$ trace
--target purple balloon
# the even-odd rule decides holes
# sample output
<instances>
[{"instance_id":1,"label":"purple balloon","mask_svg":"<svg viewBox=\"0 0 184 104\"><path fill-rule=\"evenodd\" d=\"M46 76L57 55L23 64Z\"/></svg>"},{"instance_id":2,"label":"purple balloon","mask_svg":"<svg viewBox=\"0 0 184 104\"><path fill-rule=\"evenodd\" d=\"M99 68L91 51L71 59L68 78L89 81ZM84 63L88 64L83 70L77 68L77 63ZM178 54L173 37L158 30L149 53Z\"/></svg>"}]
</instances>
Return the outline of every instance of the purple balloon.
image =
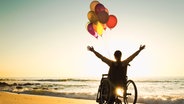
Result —
<instances>
[{"instance_id":1,"label":"purple balloon","mask_svg":"<svg viewBox=\"0 0 184 104\"><path fill-rule=\"evenodd\" d=\"M95 7L95 13L97 14L103 11L105 11L105 8L103 4L97 4Z\"/></svg>"},{"instance_id":2,"label":"purple balloon","mask_svg":"<svg viewBox=\"0 0 184 104\"><path fill-rule=\"evenodd\" d=\"M87 27L88 32L96 38L98 38L98 36L95 31L93 27L93 24L91 23L89 23Z\"/></svg>"}]
</instances>

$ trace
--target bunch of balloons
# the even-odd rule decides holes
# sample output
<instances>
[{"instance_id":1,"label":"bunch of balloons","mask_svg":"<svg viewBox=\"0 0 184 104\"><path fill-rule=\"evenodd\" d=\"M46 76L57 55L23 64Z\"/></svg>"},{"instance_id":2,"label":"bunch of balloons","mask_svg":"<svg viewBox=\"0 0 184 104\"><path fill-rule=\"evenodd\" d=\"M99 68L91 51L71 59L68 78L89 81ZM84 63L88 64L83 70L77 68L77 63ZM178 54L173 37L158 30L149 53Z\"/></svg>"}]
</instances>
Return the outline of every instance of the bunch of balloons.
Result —
<instances>
[{"instance_id":1,"label":"bunch of balloons","mask_svg":"<svg viewBox=\"0 0 184 104\"><path fill-rule=\"evenodd\" d=\"M102 36L104 29L105 31L107 27L111 29L115 27L117 23L117 19L116 16L112 15L109 15L109 11L106 7L105 9L105 6L98 1L92 1L90 5L90 10L87 15L89 22L87 25L87 28L88 32L96 38L98 38L98 36Z\"/></svg>"}]
</instances>

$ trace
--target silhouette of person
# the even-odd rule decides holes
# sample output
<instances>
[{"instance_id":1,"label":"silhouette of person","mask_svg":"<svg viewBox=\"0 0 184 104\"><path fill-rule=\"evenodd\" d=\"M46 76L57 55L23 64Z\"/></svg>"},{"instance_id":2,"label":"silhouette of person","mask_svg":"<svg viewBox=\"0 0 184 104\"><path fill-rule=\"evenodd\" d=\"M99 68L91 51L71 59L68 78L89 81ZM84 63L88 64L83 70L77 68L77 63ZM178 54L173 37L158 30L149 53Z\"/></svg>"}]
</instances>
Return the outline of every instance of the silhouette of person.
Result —
<instances>
[{"instance_id":1,"label":"silhouette of person","mask_svg":"<svg viewBox=\"0 0 184 104\"><path fill-rule=\"evenodd\" d=\"M145 48L145 45L140 45L139 50L138 50L126 59L122 61L121 62L121 58L122 54L120 50L116 50L114 53L114 58L115 56L116 61L111 60L105 57L96 51L95 50L93 47L94 46L88 46L87 49L92 52L99 58L109 66L108 78L110 82L112 90L110 95L110 99L108 104L113 104L113 103L115 99L115 87L120 86L124 87L125 88L124 86L126 85L127 75L127 67L132 60Z\"/></svg>"}]
</instances>

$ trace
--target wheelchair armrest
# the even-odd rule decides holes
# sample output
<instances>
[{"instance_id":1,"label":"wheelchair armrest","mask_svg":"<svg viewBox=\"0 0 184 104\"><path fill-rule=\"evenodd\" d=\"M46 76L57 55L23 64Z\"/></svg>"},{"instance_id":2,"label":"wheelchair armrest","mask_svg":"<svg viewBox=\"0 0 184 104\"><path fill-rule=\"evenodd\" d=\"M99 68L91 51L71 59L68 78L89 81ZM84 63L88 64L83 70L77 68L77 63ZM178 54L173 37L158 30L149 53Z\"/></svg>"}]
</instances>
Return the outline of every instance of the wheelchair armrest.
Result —
<instances>
[{"instance_id":1,"label":"wheelchair armrest","mask_svg":"<svg viewBox=\"0 0 184 104\"><path fill-rule=\"evenodd\" d=\"M108 74L102 74L102 78L107 78L108 76Z\"/></svg>"}]
</instances>

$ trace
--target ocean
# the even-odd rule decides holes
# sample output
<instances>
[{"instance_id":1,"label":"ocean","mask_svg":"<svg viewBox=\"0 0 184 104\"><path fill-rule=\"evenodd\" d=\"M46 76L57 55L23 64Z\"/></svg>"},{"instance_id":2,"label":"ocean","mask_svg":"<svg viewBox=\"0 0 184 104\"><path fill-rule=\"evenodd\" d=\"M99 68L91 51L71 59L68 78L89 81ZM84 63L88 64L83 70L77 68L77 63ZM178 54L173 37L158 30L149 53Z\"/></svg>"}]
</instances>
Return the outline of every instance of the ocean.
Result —
<instances>
[{"instance_id":1,"label":"ocean","mask_svg":"<svg viewBox=\"0 0 184 104\"><path fill-rule=\"evenodd\" d=\"M31 94L47 96L66 97L71 98L88 99L95 100L96 98L96 94L100 83L100 79L77 78L69 78L59 79L51 78L53 79L37 78L1 78L0 81L0 91L6 91L16 93ZM137 87L138 93L138 103L151 104L184 104L184 78L179 77L177 78L147 78L141 79L142 78L134 79L133 79Z\"/></svg>"}]
</instances>

